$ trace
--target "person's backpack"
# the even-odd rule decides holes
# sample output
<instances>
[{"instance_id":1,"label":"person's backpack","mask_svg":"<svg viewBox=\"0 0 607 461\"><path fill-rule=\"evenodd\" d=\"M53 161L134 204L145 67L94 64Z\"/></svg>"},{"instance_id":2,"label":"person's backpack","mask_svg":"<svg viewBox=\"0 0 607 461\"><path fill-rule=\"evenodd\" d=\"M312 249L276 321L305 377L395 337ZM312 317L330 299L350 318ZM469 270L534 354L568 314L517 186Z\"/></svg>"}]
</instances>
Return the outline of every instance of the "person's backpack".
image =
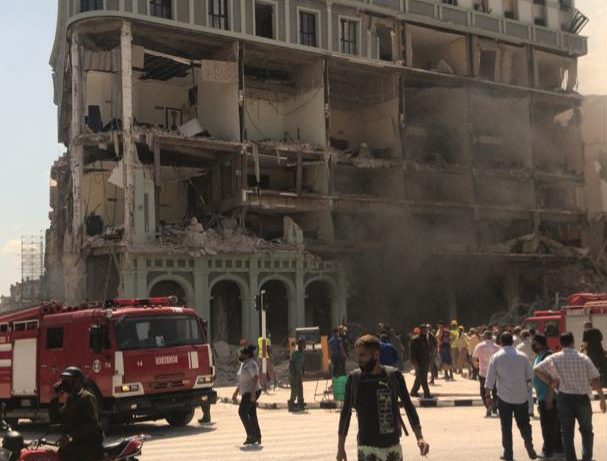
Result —
<instances>
[{"instance_id":1,"label":"person's backpack","mask_svg":"<svg viewBox=\"0 0 607 461\"><path fill-rule=\"evenodd\" d=\"M398 419L405 435L408 436L409 434L406 428L400 412L400 408L398 404L399 394L399 384L397 380L397 373L401 372L396 368L388 366L382 366L383 372L384 370L388 378L388 382L391 390L393 406L395 406L397 410ZM356 408L356 405L362 372L359 368L351 372L351 398L350 402L352 408Z\"/></svg>"}]
</instances>

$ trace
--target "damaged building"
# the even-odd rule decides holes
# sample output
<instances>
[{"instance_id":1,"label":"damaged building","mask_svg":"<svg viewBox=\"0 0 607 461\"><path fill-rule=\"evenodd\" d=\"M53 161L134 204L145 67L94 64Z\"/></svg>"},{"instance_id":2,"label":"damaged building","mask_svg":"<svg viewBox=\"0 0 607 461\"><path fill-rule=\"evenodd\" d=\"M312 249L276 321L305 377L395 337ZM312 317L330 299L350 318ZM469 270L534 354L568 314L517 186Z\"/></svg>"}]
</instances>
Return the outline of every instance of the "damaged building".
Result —
<instances>
[{"instance_id":1,"label":"damaged building","mask_svg":"<svg viewBox=\"0 0 607 461\"><path fill-rule=\"evenodd\" d=\"M569 0L443 0L335 0L60 0L56 38L51 60L58 111L58 138L68 149L51 170L51 228L47 234L47 277L52 297L76 304L84 300L175 294L209 320L212 339L231 342L258 336L258 294L264 293L273 338L284 339L293 327L318 324L325 332L342 320L407 322L454 317L475 320L517 302L553 296L549 273L562 273L589 258L587 211L584 198L584 166L577 86L577 58L586 53L586 38L577 34L587 20Z\"/></svg>"}]
</instances>

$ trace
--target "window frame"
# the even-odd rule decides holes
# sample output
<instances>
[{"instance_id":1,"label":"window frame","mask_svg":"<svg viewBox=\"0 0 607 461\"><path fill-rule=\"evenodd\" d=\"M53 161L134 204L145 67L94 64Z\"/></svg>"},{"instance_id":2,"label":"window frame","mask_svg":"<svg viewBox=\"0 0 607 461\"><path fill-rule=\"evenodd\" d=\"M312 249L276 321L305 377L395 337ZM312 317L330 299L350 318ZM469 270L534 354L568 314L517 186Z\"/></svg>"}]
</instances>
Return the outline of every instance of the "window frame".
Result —
<instances>
[{"instance_id":1,"label":"window frame","mask_svg":"<svg viewBox=\"0 0 607 461\"><path fill-rule=\"evenodd\" d=\"M80 0L79 4L79 8L80 8L79 12L82 13L94 11L101 11L105 9L104 0ZM87 3L87 8L83 8L83 3Z\"/></svg>"},{"instance_id":2,"label":"window frame","mask_svg":"<svg viewBox=\"0 0 607 461\"><path fill-rule=\"evenodd\" d=\"M50 326L46 328L45 335L45 346L46 350L60 350L64 349L65 343L65 325L60 325L58 326ZM54 331L61 330L61 345L59 346L53 345L53 347L49 347L49 333L52 329Z\"/></svg>"},{"instance_id":3,"label":"window frame","mask_svg":"<svg viewBox=\"0 0 607 461\"><path fill-rule=\"evenodd\" d=\"M173 0L148 0L148 12L149 16L155 17L163 19L167 19L172 20L174 17L174 4ZM160 11L163 11L165 7L162 2L169 2L170 6L169 10L170 16L168 16L153 14L153 10L160 9ZM161 4L157 4L158 1Z\"/></svg>"},{"instance_id":4,"label":"window frame","mask_svg":"<svg viewBox=\"0 0 607 461\"><path fill-rule=\"evenodd\" d=\"M273 10L272 19L272 31L273 33L271 39L277 40L279 36L278 6L278 2L273 0L253 0L253 35L257 37L266 38L270 39L270 38L257 35L256 26L257 15L256 14L256 4L271 5Z\"/></svg>"},{"instance_id":5,"label":"window frame","mask_svg":"<svg viewBox=\"0 0 607 461\"><path fill-rule=\"evenodd\" d=\"M361 55L362 44L361 29L362 22L360 17L356 17L345 15L338 15L338 32L339 52L350 55L359 56ZM343 27L343 21L354 23L356 27L355 32L355 41L354 43L355 49L353 53L344 50Z\"/></svg>"},{"instance_id":6,"label":"window frame","mask_svg":"<svg viewBox=\"0 0 607 461\"><path fill-rule=\"evenodd\" d=\"M322 24L321 11L317 9L302 7L297 6L297 43L302 46L305 46L317 48L321 48L321 36ZM314 15L315 19L315 45L310 45L302 42L302 26L301 15L302 13Z\"/></svg>"},{"instance_id":7,"label":"window frame","mask_svg":"<svg viewBox=\"0 0 607 461\"><path fill-rule=\"evenodd\" d=\"M208 0L205 2L206 6L206 16L208 23L208 27L209 27L221 30L230 30L231 24L231 18L230 14L231 10L230 5L228 0ZM211 14L211 8L214 4L215 1L220 2L225 8L225 16ZM225 27L217 27L213 24L216 18L222 19L225 21L223 25Z\"/></svg>"}]
</instances>

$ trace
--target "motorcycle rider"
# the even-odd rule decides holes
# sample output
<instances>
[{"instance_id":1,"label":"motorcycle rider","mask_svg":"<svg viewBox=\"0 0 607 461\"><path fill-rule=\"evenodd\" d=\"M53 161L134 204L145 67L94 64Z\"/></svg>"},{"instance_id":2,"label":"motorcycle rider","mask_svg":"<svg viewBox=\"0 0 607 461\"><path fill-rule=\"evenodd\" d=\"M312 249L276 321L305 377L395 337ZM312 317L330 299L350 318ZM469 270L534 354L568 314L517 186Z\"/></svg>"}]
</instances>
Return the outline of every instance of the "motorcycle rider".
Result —
<instances>
[{"instance_id":1,"label":"motorcycle rider","mask_svg":"<svg viewBox=\"0 0 607 461\"><path fill-rule=\"evenodd\" d=\"M51 401L49 410L52 422L60 422L62 426L62 435L59 441L59 454L62 461L95 461L103 457L103 431L100 422L98 403L94 395L85 388L85 377L82 371L76 367L68 367L61 374L61 381L54 387L55 395ZM61 404L60 398L63 393L68 394L65 403Z\"/></svg>"}]
</instances>

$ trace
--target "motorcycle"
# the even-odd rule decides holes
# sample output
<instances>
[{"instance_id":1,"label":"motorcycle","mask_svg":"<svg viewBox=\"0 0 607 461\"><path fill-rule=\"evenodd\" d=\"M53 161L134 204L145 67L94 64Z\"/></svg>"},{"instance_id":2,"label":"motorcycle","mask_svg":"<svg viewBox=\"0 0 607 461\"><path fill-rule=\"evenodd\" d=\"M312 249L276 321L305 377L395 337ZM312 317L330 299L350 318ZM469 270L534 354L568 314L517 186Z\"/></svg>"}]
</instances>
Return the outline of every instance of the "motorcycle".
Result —
<instances>
[{"instance_id":1,"label":"motorcycle","mask_svg":"<svg viewBox=\"0 0 607 461\"><path fill-rule=\"evenodd\" d=\"M5 432L2 441L2 448L4 448L6 459L0 453L0 460L5 459L8 461L60 461L60 457L56 448L59 446L57 442L47 441L46 434L35 440L27 444L20 433L11 429L11 427L4 421L0 421L0 432ZM144 435L136 435L103 445L103 456L97 461L137 461L137 456L141 455L143 443L151 437Z\"/></svg>"}]
</instances>

